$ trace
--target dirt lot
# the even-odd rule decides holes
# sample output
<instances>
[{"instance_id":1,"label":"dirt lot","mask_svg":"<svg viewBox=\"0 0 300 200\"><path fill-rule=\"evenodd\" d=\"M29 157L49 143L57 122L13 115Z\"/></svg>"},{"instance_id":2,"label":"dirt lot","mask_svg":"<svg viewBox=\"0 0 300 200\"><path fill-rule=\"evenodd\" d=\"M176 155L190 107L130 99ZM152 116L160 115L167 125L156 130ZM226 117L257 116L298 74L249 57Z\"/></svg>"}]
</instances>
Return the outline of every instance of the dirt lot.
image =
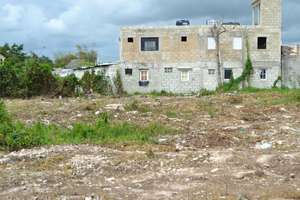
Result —
<instances>
[{"instance_id":1,"label":"dirt lot","mask_svg":"<svg viewBox=\"0 0 300 200\"><path fill-rule=\"evenodd\" d=\"M241 200L252 199L300 199L300 103L290 102L284 95L277 93L259 93L255 94L226 94L204 97L150 97L138 96L119 98L98 97L100 98L48 99L39 98L28 100L5 100L6 106L14 118L29 125L38 121L47 124L53 123L65 127L69 127L76 122L93 123L102 112L110 112L113 121L127 121L143 125L155 121L177 129L176 134L156 138L158 144L152 145L112 145L100 146L82 145L54 146L9 153L4 152L0 153L0 199L110 199L130 200L134 199L145 200L170 199L174 200L225 199L237 199Z\"/></svg>"}]
</instances>

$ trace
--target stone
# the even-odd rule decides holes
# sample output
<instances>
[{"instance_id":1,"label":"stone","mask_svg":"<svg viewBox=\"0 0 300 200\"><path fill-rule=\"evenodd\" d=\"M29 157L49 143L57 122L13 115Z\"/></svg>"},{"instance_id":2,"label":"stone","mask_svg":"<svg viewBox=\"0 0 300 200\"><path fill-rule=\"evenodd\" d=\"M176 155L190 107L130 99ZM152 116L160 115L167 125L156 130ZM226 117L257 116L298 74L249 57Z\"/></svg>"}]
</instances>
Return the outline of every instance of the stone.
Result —
<instances>
[{"instance_id":1,"label":"stone","mask_svg":"<svg viewBox=\"0 0 300 200\"><path fill-rule=\"evenodd\" d=\"M125 111L123 104L109 104L104 107L105 110L116 111Z\"/></svg>"},{"instance_id":2,"label":"stone","mask_svg":"<svg viewBox=\"0 0 300 200\"><path fill-rule=\"evenodd\" d=\"M253 176L257 173L256 172L255 170L251 170L247 171L241 171L234 174L233 175L234 178L239 179L244 179L244 178Z\"/></svg>"},{"instance_id":3,"label":"stone","mask_svg":"<svg viewBox=\"0 0 300 200\"><path fill-rule=\"evenodd\" d=\"M272 149L273 146L272 143L268 142L260 142L262 143L258 143L255 145L255 149L261 150L265 150Z\"/></svg>"}]
</instances>

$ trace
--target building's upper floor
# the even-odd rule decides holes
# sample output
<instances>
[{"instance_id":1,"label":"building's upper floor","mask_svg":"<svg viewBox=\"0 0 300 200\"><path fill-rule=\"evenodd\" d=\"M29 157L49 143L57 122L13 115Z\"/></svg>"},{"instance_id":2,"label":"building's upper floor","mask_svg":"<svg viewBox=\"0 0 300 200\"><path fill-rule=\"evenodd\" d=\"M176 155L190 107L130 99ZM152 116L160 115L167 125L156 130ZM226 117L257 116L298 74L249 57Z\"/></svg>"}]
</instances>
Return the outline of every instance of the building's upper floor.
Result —
<instances>
[{"instance_id":1,"label":"building's upper floor","mask_svg":"<svg viewBox=\"0 0 300 200\"><path fill-rule=\"evenodd\" d=\"M121 29L120 42L120 50L121 62L152 63L162 63L212 61L216 59L216 53L219 47L221 58L223 60L230 60L243 61L247 52L247 44L248 42L249 51L252 57L259 61L280 61L281 53L281 0L257 0L252 1L253 15L253 25L222 25L176 26L144 27L125 27ZM215 26L219 26L221 33L219 43L217 44L216 38L211 31Z\"/></svg>"}]
</instances>

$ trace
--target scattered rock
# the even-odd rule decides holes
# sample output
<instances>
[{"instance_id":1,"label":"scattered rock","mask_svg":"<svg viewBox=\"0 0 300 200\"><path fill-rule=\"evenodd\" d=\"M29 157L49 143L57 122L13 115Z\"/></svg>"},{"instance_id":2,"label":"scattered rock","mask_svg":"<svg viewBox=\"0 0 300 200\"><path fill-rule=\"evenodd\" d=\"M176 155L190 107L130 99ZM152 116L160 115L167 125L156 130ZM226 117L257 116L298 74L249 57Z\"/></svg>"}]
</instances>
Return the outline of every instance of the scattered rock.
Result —
<instances>
[{"instance_id":1,"label":"scattered rock","mask_svg":"<svg viewBox=\"0 0 300 200\"><path fill-rule=\"evenodd\" d=\"M114 111L125 111L123 104L109 104L104 107L105 110Z\"/></svg>"},{"instance_id":2,"label":"scattered rock","mask_svg":"<svg viewBox=\"0 0 300 200\"><path fill-rule=\"evenodd\" d=\"M259 165L266 167L269 167L270 162L275 158L275 155L262 155L258 157L256 161Z\"/></svg>"},{"instance_id":3,"label":"scattered rock","mask_svg":"<svg viewBox=\"0 0 300 200\"><path fill-rule=\"evenodd\" d=\"M261 150L265 150L272 149L273 146L272 143L268 142L260 142L262 143L258 143L255 145L255 149Z\"/></svg>"},{"instance_id":4,"label":"scattered rock","mask_svg":"<svg viewBox=\"0 0 300 200\"><path fill-rule=\"evenodd\" d=\"M244 171L238 172L235 174L233 174L233 177L237 179L243 179L247 177L251 177L255 175L256 173L256 171L254 170L250 170L248 171Z\"/></svg>"},{"instance_id":5,"label":"scattered rock","mask_svg":"<svg viewBox=\"0 0 300 200\"><path fill-rule=\"evenodd\" d=\"M238 200L250 200L250 198L248 198L248 196L244 194L240 194L238 197Z\"/></svg>"},{"instance_id":6,"label":"scattered rock","mask_svg":"<svg viewBox=\"0 0 300 200\"><path fill-rule=\"evenodd\" d=\"M290 173L290 178L293 179L297 178L296 177L296 174L292 173L291 175Z\"/></svg>"}]
</instances>

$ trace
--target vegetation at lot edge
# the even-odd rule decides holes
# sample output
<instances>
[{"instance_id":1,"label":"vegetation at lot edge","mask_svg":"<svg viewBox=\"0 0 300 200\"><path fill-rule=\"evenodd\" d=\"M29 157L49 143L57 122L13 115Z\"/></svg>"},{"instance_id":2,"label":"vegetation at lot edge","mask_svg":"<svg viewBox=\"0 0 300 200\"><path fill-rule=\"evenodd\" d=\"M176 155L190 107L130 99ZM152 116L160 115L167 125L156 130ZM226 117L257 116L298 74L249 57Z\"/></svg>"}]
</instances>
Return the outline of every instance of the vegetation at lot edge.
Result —
<instances>
[{"instance_id":1,"label":"vegetation at lot edge","mask_svg":"<svg viewBox=\"0 0 300 200\"><path fill-rule=\"evenodd\" d=\"M158 123L152 123L146 126L137 126L139 125L124 122L114 123L110 122L109 115L105 113L98 119L96 123L91 125L78 123L74 125L72 129L63 128L53 125L45 125L41 123L37 123L31 126L26 126L21 123L13 121L6 110L3 102L0 102L0 149L12 151L24 148L30 148L45 145L74 144L136 144L155 143L154 137L160 135L169 134L175 131Z\"/></svg>"},{"instance_id":2,"label":"vegetation at lot edge","mask_svg":"<svg viewBox=\"0 0 300 200\"><path fill-rule=\"evenodd\" d=\"M4 55L6 59L3 63L0 63L0 97L17 97L26 98L34 96L46 95L51 96L65 96L69 97L81 94L80 87L84 92L91 91L103 94L110 94L112 91L110 81L102 74L96 74L93 72L86 72L82 80L79 80L73 75L68 76L63 78L54 76L52 72L56 64L52 62L49 58L43 56L41 57L33 53L28 55L24 52L23 45L10 45L6 44L0 48L0 54ZM86 51L82 48L78 46L78 57L93 62L95 61L95 52Z\"/></svg>"}]
</instances>

